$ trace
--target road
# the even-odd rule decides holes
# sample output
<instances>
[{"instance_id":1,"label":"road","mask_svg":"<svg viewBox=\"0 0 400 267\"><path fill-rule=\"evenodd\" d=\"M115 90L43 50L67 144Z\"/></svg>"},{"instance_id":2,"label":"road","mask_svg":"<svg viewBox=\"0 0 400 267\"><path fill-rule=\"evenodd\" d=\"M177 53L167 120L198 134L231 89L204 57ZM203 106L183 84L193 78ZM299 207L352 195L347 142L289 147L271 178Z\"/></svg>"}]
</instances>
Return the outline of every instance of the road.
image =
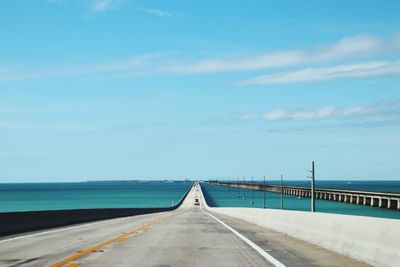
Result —
<instances>
[{"instance_id":1,"label":"road","mask_svg":"<svg viewBox=\"0 0 400 267\"><path fill-rule=\"evenodd\" d=\"M23 235L13 239L3 238L0 242L0 266L49 266L56 267L65 266L69 267L82 266L214 266L274 266L262 255L215 219L207 214L198 206L193 205L195 198L199 198L200 191L194 187L189 194L179 209L169 212L157 213L110 220ZM267 253L286 266L368 266L352 259L260 227L235 219L214 214L232 227L246 236Z\"/></svg>"}]
</instances>

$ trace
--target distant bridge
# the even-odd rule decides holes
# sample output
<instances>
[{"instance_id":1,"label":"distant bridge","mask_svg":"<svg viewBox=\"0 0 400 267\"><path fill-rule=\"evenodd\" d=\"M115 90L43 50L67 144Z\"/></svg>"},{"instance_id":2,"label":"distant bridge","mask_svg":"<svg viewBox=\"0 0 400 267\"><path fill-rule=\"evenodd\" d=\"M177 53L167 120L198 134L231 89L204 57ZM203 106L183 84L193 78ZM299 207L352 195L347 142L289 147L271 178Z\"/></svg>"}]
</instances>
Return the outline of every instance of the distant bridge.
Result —
<instances>
[{"instance_id":1,"label":"distant bridge","mask_svg":"<svg viewBox=\"0 0 400 267\"><path fill-rule=\"evenodd\" d=\"M347 203L351 203L360 205L400 210L400 193L390 193L366 191L360 191L340 189L319 188L315 188L315 198L318 199L335 201ZM310 188L295 186L285 186L265 184L258 184L227 182L210 181L210 184L228 186L268 192L305 197L311 198L311 190Z\"/></svg>"}]
</instances>

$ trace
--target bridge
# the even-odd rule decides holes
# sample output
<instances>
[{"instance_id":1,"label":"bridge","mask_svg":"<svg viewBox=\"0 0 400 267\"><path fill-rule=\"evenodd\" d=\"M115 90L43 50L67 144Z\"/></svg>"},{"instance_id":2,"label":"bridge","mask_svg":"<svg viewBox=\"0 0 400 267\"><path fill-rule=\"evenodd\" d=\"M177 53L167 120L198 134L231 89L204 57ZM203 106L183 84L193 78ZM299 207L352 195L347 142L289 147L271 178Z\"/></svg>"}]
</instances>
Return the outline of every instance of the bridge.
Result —
<instances>
[{"instance_id":1,"label":"bridge","mask_svg":"<svg viewBox=\"0 0 400 267\"><path fill-rule=\"evenodd\" d=\"M366 191L360 191L340 189L317 188L314 190L316 199L335 201L375 207L400 210L400 193L389 193ZM252 190L256 190L289 195L311 198L311 190L310 188L294 186L285 186L254 183L255 184L248 183L224 182L210 181L210 184L242 188Z\"/></svg>"},{"instance_id":2,"label":"bridge","mask_svg":"<svg viewBox=\"0 0 400 267\"><path fill-rule=\"evenodd\" d=\"M369 266L369 264L380 266L393 266L400 261L400 251L398 247L400 220L301 212L248 208L212 208L208 206L199 184L195 184L177 209L169 211L110 219L7 236L0 238L0 266L8 267L21 266L31 267L42 266L58 267L97 266L272 266Z\"/></svg>"}]
</instances>

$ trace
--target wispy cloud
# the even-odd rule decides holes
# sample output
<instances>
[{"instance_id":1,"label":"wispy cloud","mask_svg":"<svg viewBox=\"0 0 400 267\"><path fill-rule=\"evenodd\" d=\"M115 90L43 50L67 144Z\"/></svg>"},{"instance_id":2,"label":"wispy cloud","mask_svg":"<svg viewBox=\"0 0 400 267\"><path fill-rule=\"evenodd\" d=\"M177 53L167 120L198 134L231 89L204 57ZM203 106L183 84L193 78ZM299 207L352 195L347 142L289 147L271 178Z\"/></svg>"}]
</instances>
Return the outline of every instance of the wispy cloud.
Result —
<instances>
[{"instance_id":1,"label":"wispy cloud","mask_svg":"<svg viewBox=\"0 0 400 267\"><path fill-rule=\"evenodd\" d=\"M348 121L339 121L331 123L327 123L315 125L316 124L310 125L305 125L281 127L274 127L266 129L266 132L273 133L301 132L308 131L320 130L343 129L366 129L386 127L396 127L400 126L400 119L394 117L389 119L383 120L370 120Z\"/></svg>"},{"instance_id":2,"label":"wispy cloud","mask_svg":"<svg viewBox=\"0 0 400 267\"><path fill-rule=\"evenodd\" d=\"M262 121L304 121L327 120L341 120L345 119L347 120L364 118L363 119L379 119L398 117L400 116L400 100L394 100L390 101L386 101L364 106L357 105L344 107L327 106L315 108L280 109L276 109L262 114L247 114L240 119L247 121L257 120Z\"/></svg>"},{"instance_id":3,"label":"wispy cloud","mask_svg":"<svg viewBox=\"0 0 400 267\"><path fill-rule=\"evenodd\" d=\"M117 6L126 0L44 0L48 3L54 5L60 6L75 5L79 5L80 7L79 3L83 3L83 6L88 9L92 12L96 13L103 12L107 11Z\"/></svg>"},{"instance_id":4,"label":"wispy cloud","mask_svg":"<svg viewBox=\"0 0 400 267\"><path fill-rule=\"evenodd\" d=\"M394 51L400 51L400 33L387 38L365 35L359 35L343 39L331 45L319 46L308 50L300 49L248 55L240 57L222 58L214 58L191 62L180 59L164 53L158 53L146 54L114 61L84 65L79 65L56 67L42 67L27 69L21 69L10 66L3 66L0 70L0 81L33 79L40 78L66 76L89 75L99 73L104 73L128 75L137 75L141 74L152 75L200 74L207 73L250 71L300 65L327 63L331 64L337 60L368 56ZM308 68L287 72L280 72L243 80L234 84L238 85L263 84L303 82L344 78L354 78L399 74L400 61L369 61L363 63L314 68ZM151 12L160 16L176 16L179 14L167 11L147 9L140 9L144 12ZM111 2L96 1L98 9L108 8Z\"/></svg>"},{"instance_id":5,"label":"wispy cloud","mask_svg":"<svg viewBox=\"0 0 400 267\"><path fill-rule=\"evenodd\" d=\"M151 15L162 17L177 17L184 16L180 13L171 11L157 9L145 8L136 8L137 11L143 12L148 14Z\"/></svg>"},{"instance_id":6,"label":"wispy cloud","mask_svg":"<svg viewBox=\"0 0 400 267\"><path fill-rule=\"evenodd\" d=\"M107 73L138 73L152 66L154 60L163 56L163 53L156 53L152 54L145 54L125 59L108 62L86 65L78 65L65 67L41 68L18 70L4 67L0 69L0 81L21 80L40 78L70 76L85 75Z\"/></svg>"},{"instance_id":7,"label":"wispy cloud","mask_svg":"<svg viewBox=\"0 0 400 267\"><path fill-rule=\"evenodd\" d=\"M373 61L371 62L367 62L355 64L340 65L328 67L314 68L307 68L299 70L286 72L282 72L260 76L240 81L235 83L237 85L246 85L269 84L290 83L307 82L311 82L327 80L351 78L357 78L381 76L392 75L400 75L400 61L391 62L383 61Z\"/></svg>"},{"instance_id":8,"label":"wispy cloud","mask_svg":"<svg viewBox=\"0 0 400 267\"><path fill-rule=\"evenodd\" d=\"M97 12L103 12L109 10L112 6L118 2L118 0L94 0L91 5L92 11Z\"/></svg>"},{"instance_id":9,"label":"wispy cloud","mask_svg":"<svg viewBox=\"0 0 400 267\"><path fill-rule=\"evenodd\" d=\"M278 51L266 53L253 54L241 57L221 58L213 58L202 60L195 62L183 63L171 65L164 69L166 72L179 73L210 73L234 71L246 71L298 65L303 64L318 63L343 59L348 58L352 58L375 55L400 49L400 34L396 34L386 38L368 35L359 35L342 39L337 42L330 45L318 46L308 50L299 49L295 50Z\"/></svg>"}]
</instances>

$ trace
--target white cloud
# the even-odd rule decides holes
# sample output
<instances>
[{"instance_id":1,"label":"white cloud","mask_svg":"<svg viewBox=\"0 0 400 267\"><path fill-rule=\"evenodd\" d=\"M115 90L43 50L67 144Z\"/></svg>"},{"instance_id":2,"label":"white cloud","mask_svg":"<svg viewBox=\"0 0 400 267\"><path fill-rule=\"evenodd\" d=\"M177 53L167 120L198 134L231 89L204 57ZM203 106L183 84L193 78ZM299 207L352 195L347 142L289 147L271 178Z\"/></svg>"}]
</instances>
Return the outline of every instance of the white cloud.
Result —
<instances>
[{"instance_id":1,"label":"white cloud","mask_svg":"<svg viewBox=\"0 0 400 267\"><path fill-rule=\"evenodd\" d=\"M288 118L295 120L313 120L327 118L332 116L335 115L335 110L334 108L330 106L327 106L320 109L311 111L305 111L295 112L291 114L289 114Z\"/></svg>"},{"instance_id":2,"label":"white cloud","mask_svg":"<svg viewBox=\"0 0 400 267\"><path fill-rule=\"evenodd\" d=\"M136 8L136 10L142 12L152 15L162 17L178 17L183 15L177 12L174 12L163 10L147 8Z\"/></svg>"},{"instance_id":3,"label":"white cloud","mask_svg":"<svg viewBox=\"0 0 400 267\"><path fill-rule=\"evenodd\" d=\"M303 62L304 56L301 51L289 51L287 52L280 52L247 56L235 58L217 59L209 59L194 63L184 64L175 64L162 69L163 71L173 73L210 73L217 72L240 71L244 71L277 67L299 64Z\"/></svg>"},{"instance_id":4,"label":"white cloud","mask_svg":"<svg viewBox=\"0 0 400 267\"><path fill-rule=\"evenodd\" d=\"M277 120L282 119L286 117L287 117L287 111L283 109L278 109L273 111L260 115L263 120L271 121L269 120Z\"/></svg>"},{"instance_id":5,"label":"white cloud","mask_svg":"<svg viewBox=\"0 0 400 267\"><path fill-rule=\"evenodd\" d=\"M74 1L70 0L46 0L47 3L54 5L61 6L72 5L76 5L80 2L84 3L85 8L87 8L96 13L99 12L104 12L110 9L111 9L120 3L126 0L78 0Z\"/></svg>"},{"instance_id":6,"label":"white cloud","mask_svg":"<svg viewBox=\"0 0 400 267\"><path fill-rule=\"evenodd\" d=\"M243 71L264 69L313 63L317 63L348 58L374 55L391 51L396 50L400 48L400 33L387 38L365 35L359 35L342 39L337 42L330 45L320 46L307 50L296 50L278 51L267 53L254 54L240 57L222 58L214 58L202 60L194 62L175 64L163 69L164 71L174 73L211 73L233 71Z\"/></svg>"},{"instance_id":7,"label":"white cloud","mask_svg":"<svg viewBox=\"0 0 400 267\"><path fill-rule=\"evenodd\" d=\"M106 11L112 7L117 1L115 0L94 0L92 4L92 10L95 12L102 12Z\"/></svg>"},{"instance_id":8,"label":"white cloud","mask_svg":"<svg viewBox=\"0 0 400 267\"><path fill-rule=\"evenodd\" d=\"M310 82L338 79L351 78L358 78L391 75L400 75L400 61L391 62L383 61L373 61L371 62L367 62L355 64L340 65L328 67L314 68L307 68L294 71L274 73L240 81L234 84L241 85L271 84L289 83Z\"/></svg>"},{"instance_id":9,"label":"white cloud","mask_svg":"<svg viewBox=\"0 0 400 267\"><path fill-rule=\"evenodd\" d=\"M0 81L24 80L28 79L69 76L85 75L105 73L126 73L139 72L152 66L152 61L157 58L161 57L165 54L159 53L155 53L153 54L145 54L125 59L108 62L86 65L80 65L65 67L43 68L20 70L17 71L13 69L3 67L0 71Z\"/></svg>"},{"instance_id":10,"label":"white cloud","mask_svg":"<svg viewBox=\"0 0 400 267\"><path fill-rule=\"evenodd\" d=\"M366 56L400 50L400 33L391 37L386 38L364 35L360 35L343 39L331 45L317 47L307 50L298 50L278 51L269 53L253 54L247 56L226 58L215 58L202 60L195 62L184 63L176 58L168 57L161 53L147 54L115 61L84 65L22 69L12 68L12 66L3 66L0 70L0 81L9 80L19 80L62 76L85 75L97 73L119 73L123 75L135 75L139 74L158 75L209 73L240 71L248 71L272 68L327 62L356 57ZM342 78L352 78L393 74L398 74L400 62L371 61L358 64L340 65L331 67L311 68L288 72L282 72L261 76L239 82L236 84L265 84L315 81ZM107 9L119 0L97 0L95 7L98 11ZM162 16L175 16L179 13L149 9L140 9L144 12L148 12Z\"/></svg>"},{"instance_id":11,"label":"white cloud","mask_svg":"<svg viewBox=\"0 0 400 267\"><path fill-rule=\"evenodd\" d=\"M399 45L400 43L399 41L392 37L386 39L368 35L358 35L356 36L350 37L342 39L332 45L319 47L310 52L309 55L314 60L318 61L329 60L333 60L339 58L354 56L361 56L374 54L382 52L388 49L388 44L394 44Z\"/></svg>"},{"instance_id":12,"label":"white cloud","mask_svg":"<svg viewBox=\"0 0 400 267\"><path fill-rule=\"evenodd\" d=\"M368 106L359 106L341 107L325 106L320 108L308 109L298 109L292 110L280 109L272 110L272 111L257 115L258 114L251 114L243 116L242 119L243 120L279 121L287 120L288 121L307 121L329 119L344 119L357 118L369 116L379 116L387 114L386 112L387 104L378 104L380 105ZM399 105L397 103L392 105L392 108L396 107L398 109Z\"/></svg>"}]
</instances>

